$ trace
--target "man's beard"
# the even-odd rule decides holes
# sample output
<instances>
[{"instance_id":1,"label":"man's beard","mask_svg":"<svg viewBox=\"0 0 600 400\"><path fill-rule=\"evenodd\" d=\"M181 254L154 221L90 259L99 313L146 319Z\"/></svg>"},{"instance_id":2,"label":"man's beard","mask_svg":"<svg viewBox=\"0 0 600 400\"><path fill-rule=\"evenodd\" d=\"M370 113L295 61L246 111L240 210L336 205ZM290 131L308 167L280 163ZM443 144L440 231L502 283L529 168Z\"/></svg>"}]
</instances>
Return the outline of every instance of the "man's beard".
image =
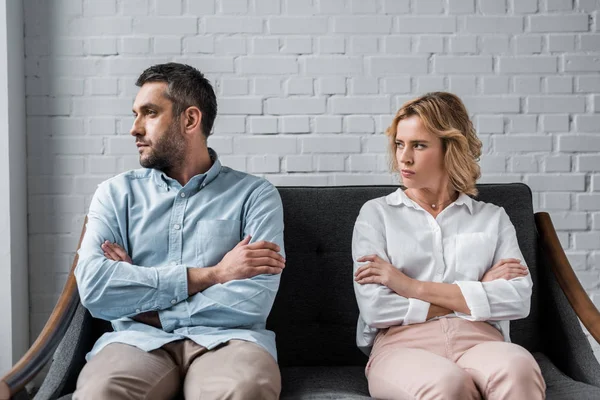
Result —
<instances>
[{"instance_id":1,"label":"man's beard","mask_svg":"<svg viewBox=\"0 0 600 400\"><path fill-rule=\"evenodd\" d=\"M178 120L175 120L163 135L157 141L147 148L148 153L145 158L142 153L140 156L140 163L143 168L154 168L166 172L183 164L185 157L185 149L186 143L180 129Z\"/></svg>"}]
</instances>

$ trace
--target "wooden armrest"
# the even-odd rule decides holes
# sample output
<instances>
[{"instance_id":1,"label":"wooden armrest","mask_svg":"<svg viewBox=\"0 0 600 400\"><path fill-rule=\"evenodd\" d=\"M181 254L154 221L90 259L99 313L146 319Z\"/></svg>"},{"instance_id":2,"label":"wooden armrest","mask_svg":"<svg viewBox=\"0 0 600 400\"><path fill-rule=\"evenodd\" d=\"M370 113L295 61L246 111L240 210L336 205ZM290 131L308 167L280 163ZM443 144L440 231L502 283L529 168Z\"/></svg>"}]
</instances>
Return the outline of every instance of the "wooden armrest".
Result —
<instances>
[{"instance_id":1,"label":"wooden armrest","mask_svg":"<svg viewBox=\"0 0 600 400\"><path fill-rule=\"evenodd\" d=\"M79 303L79 296L74 271L78 261L78 254L76 253L66 284L51 315L37 339L26 353L0 381L0 400L9 400L18 394L40 371L53 355L55 350L60 343L67 330ZM86 217L77 248L78 250L85 233Z\"/></svg>"},{"instance_id":2,"label":"wooden armrest","mask_svg":"<svg viewBox=\"0 0 600 400\"><path fill-rule=\"evenodd\" d=\"M597 342L600 343L600 313L588 296L572 268L560 243L549 214L545 212L539 212L535 214L536 226L539 233L542 248L548 255L548 260L552 270L561 288L575 312L584 325Z\"/></svg>"}]
</instances>

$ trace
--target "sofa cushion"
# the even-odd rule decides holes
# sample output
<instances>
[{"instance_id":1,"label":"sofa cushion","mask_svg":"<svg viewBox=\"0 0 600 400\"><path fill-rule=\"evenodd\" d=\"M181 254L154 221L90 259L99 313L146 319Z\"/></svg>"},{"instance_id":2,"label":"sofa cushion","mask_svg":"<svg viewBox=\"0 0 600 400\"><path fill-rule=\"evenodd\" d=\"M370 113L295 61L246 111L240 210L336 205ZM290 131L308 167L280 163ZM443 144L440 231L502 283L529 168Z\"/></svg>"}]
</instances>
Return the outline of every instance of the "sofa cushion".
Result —
<instances>
[{"instance_id":1,"label":"sofa cushion","mask_svg":"<svg viewBox=\"0 0 600 400\"><path fill-rule=\"evenodd\" d=\"M533 353L534 357L538 363L547 386L546 397L549 400L593 400L600 399L600 388L573 380L558 369L547 356L541 353Z\"/></svg>"},{"instance_id":2,"label":"sofa cushion","mask_svg":"<svg viewBox=\"0 0 600 400\"><path fill-rule=\"evenodd\" d=\"M365 376L363 367L351 366L349 367L294 367L282 368L282 387L281 400L350 399L370 399L367 382Z\"/></svg>"}]
</instances>

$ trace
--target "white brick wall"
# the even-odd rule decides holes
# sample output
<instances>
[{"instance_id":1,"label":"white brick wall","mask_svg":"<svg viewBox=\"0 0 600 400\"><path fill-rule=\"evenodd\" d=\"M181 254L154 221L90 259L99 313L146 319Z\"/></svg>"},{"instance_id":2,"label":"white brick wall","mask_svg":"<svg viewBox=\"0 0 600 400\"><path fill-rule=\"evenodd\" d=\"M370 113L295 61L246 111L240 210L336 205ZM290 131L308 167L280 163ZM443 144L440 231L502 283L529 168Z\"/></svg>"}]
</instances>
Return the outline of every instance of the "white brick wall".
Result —
<instances>
[{"instance_id":1,"label":"white brick wall","mask_svg":"<svg viewBox=\"0 0 600 400\"><path fill-rule=\"evenodd\" d=\"M429 90L450 90L464 97L484 143L482 182L526 182L534 191L535 208L551 212L562 242L596 304L600 305L600 4L594 0L64 0L57 2L25 0L25 24L28 144L30 262L32 339L40 331L65 280L87 207L97 182L138 164L133 141L128 135L135 77L148 65L169 61L187 62L205 72L217 89L220 111L210 143L221 153L224 164L265 176L277 185L346 185L396 182L387 171L384 131L398 107L407 100Z\"/></svg>"}]
</instances>

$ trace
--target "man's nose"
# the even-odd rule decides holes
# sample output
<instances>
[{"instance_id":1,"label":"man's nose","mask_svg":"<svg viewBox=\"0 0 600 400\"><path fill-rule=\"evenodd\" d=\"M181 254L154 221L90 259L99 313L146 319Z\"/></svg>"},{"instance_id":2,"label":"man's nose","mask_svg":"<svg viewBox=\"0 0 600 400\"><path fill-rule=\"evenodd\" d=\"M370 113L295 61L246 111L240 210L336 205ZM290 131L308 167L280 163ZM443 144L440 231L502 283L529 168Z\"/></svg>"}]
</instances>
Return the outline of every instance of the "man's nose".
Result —
<instances>
[{"instance_id":1,"label":"man's nose","mask_svg":"<svg viewBox=\"0 0 600 400\"><path fill-rule=\"evenodd\" d=\"M130 129L130 134L135 137L138 136L140 136L144 134L143 127L138 118L135 118Z\"/></svg>"}]
</instances>

